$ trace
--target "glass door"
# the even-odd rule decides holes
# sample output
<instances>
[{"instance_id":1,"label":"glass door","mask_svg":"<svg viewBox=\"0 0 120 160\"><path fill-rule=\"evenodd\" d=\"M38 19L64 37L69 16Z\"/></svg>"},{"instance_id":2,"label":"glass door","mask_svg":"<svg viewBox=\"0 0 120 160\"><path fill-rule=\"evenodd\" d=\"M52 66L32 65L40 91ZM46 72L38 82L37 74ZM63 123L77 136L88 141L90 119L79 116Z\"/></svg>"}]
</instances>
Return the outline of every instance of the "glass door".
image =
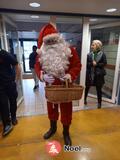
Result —
<instances>
[{"instance_id":1,"label":"glass door","mask_svg":"<svg viewBox=\"0 0 120 160\"><path fill-rule=\"evenodd\" d=\"M108 20L103 19L103 23L102 21L101 24L97 24L93 25L92 24L91 22L91 41L97 39L102 41L103 45L103 51L106 55L107 59L106 71L107 73L105 77L105 84L104 84L102 92L103 92L103 99L113 103L115 103L117 87L118 71L119 61L120 63L119 57L118 59L120 52L117 50L119 49L120 25L118 22L118 20L115 21L115 18L114 21L113 21L109 19L109 22L107 22ZM96 96L96 91L94 86L92 89L91 87L90 93L92 96ZM98 20L99 22L99 19Z\"/></svg>"},{"instance_id":2,"label":"glass door","mask_svg":"<svg viewBox=\"0 0 120 160\"><path fill-rule=\"evenodd\" d=\"M20 64L21 64L20 60L20 56L21 52L19 52L19 44L18 37L18 33L16 29L16 26L12 25L8 22L5 22L6 31L7 39L7 43L8 51L16 57L19 63ZM17 86L18 95L17 100L18 105L20 104L23 99L23 92L22 81L22 77L20 80L16 82Z\"/></svg>"}]
</instances>

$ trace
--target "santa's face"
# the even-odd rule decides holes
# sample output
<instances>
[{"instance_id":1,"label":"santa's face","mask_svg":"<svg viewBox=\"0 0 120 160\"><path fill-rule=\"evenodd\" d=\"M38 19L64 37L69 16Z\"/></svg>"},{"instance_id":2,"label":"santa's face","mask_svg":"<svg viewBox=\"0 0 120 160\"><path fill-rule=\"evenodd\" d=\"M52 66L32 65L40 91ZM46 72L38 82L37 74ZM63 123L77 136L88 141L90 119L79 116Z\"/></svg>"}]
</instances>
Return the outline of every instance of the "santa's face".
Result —
<instances>
[{"instance_id":1,"label":"santa's face","mask_svg":"<svg viewBox=\"0 0 120 160\"><path fill-rule=\"evenodd\" d=\"M97 51L98 47L97 47L96 43L92 43L91 48L93 52Z\"/></svg>"},{"instance_id":2,"label":"santa's face","mask_svg":"<svg viewBox=\"0 0 120 160\"><path fill-rule=\"evenodd\" d=\"M41 46L40 63L42 65L42 69L48 74L52 75L58 78L60 78L64 76L65 75L65 71L68 69L69 63L69 59L71 56L71 51L68 45L60 35L56 37L50 37L44 40L44 42L42 46Z\"/></svg>"},{"instance_id":3,"label":"santa's face","mask_svg":"<svg viewBox=\"0 0 120 160\"><path fill-rule=\"evenodd\" d=\"M47 45L53 45L58 43L58 41L56 39L52 38L50 39L49 39L43 42Z\"/></svg>"}]
</instances>

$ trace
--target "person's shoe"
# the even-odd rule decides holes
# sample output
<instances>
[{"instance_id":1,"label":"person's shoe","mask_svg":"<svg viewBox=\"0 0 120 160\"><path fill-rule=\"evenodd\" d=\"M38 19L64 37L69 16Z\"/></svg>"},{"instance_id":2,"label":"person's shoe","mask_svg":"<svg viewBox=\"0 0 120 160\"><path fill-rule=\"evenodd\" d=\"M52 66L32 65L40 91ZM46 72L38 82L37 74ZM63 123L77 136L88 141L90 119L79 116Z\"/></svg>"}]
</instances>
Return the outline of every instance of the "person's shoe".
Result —
<instances>
[{"instance_id":1,"label":"person's shoe","mask_svg":"<svg viewBox=\"0 0 120 160\"><path fill-rule=\"evenodd\" d=\"M33 89L33 90L37 90L35 89L39 88L39 85L35 85Z\"/></svg>"},{"instance_id":2,"label":"person's shoe","mask_svg":"<svg viewBox=\"0 0 120 160\"><path fill-rule=\"evenodd\" d=\"M5 136L9 134L12 130L13 128L11 124L9 124L5 126L3 130L3 134L1 135Z\"/></svg>"},{"instance_id":3,"label":"person's shoe","mask_svg":"<svg viewBox=\"0 0 120 160\"><path fill-rule=\"evenodd\" d=\"M18 123L18 121L19 120L16 119L12 120L12 124L15 125L19 124Z\"/></svg>"}]
</instances>

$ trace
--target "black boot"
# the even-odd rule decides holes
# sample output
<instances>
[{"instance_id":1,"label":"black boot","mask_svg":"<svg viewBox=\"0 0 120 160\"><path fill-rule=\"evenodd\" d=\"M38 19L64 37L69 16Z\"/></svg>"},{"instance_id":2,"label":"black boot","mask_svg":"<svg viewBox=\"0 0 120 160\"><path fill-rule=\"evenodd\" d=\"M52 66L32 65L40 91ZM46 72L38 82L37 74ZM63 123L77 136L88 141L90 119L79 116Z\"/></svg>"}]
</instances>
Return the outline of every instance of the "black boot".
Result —
<instances>
[{"instance_id":1,"label":"black boot","mask_svg":"<svg viewBox=\"0 0 120 160\"><path fill-rule=\"evenodd\" d=\"M84 98L84 104L87 105L87 95L85 93Z\"/></svg>"},{"instance_id":2,"label":"black boot","mask_svg":"<svg viewBox=\"0 0 120 160\"><path fill-rule=\"evenodd\" d=\"M87 101L88 100L84 99L84 104L87 105Z\"/></svg>"},{"instance_id":3,"label":"black boot","mask_svg":"<svg viewBox=\"0 0 120 160\"><path fill-rule=\"evenodd\" d=\"M54 135L57 129L57 121L50 120L50 129L45 133L43 137L44 139L48 139Z\"/></svg>"},{"instance_id":4,"label":"black boot","mask_svg":"<svg viewBox=\"0 0 120 160\"><path fill-rule=\"evenodd\" d=\"M101 107L101 103L98 103L98 109L102 108Z\"/></svg>"},{"instance_id":5,"label":"black boot","mask_svg":"<svg viewBox=\"0 0 120 160\"><path fill-rule=\"evenodd\" d=\"M101 107L101 100L102 102L101 98L98 98L98 109L102 108Z\"/></svg>"},{"instance_id":6,"label":"black boot","mask_svg":"<svg viewBox=\"0 0 120 160\"><path fill-rule=\"evenodd\" d=\"M102 108L101 107L102 99L102 86L96 86L97 93L98 105L98 109Z\"/></svg>"},{"instance_id":7,"label":"black boot","mask_svg":"<svg viewBox=\"0 0 120 160\"><path fill-rule=\"evenodd\" d=\"M72 144L71 139L69 133L69 125L65 126L64 124L63 126L63 131L64 141L65 145L67 145L71 146Z\"/></svg>"},{"instance_id":8,"label":"black boot","mask_svg":"<svg viewBox=\"0 0 120 160\"><path fill-rule=\"evenodd\" d=\"M84 102L85 105L87 105L87 96L90 88L91 87L87 85L85 89Z\"/></svg>"}]
</instances>

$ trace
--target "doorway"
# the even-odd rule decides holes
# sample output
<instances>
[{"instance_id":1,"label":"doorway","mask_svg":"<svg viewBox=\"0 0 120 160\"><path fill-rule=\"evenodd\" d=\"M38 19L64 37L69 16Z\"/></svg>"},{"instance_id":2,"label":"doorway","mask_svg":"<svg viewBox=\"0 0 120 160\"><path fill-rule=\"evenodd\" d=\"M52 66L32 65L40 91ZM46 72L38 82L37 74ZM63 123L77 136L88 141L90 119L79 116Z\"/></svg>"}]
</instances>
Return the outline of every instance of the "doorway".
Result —
<instances>
[{"instance_id":1,"label":"doorway","mask_svg":"<svg viewBox=\"0 0 120 160\"><path fill-rule=\"evenodd\" d=\"M27 40L29 41L23 41L23 48L24 52L23 57L23 64L24 72L26 73L30 73L31 71L29 67L29 56L32 52L32 48L34 44L35 45L37 46L37 41L31 41Z\"/></svg>"}]
</instances>

